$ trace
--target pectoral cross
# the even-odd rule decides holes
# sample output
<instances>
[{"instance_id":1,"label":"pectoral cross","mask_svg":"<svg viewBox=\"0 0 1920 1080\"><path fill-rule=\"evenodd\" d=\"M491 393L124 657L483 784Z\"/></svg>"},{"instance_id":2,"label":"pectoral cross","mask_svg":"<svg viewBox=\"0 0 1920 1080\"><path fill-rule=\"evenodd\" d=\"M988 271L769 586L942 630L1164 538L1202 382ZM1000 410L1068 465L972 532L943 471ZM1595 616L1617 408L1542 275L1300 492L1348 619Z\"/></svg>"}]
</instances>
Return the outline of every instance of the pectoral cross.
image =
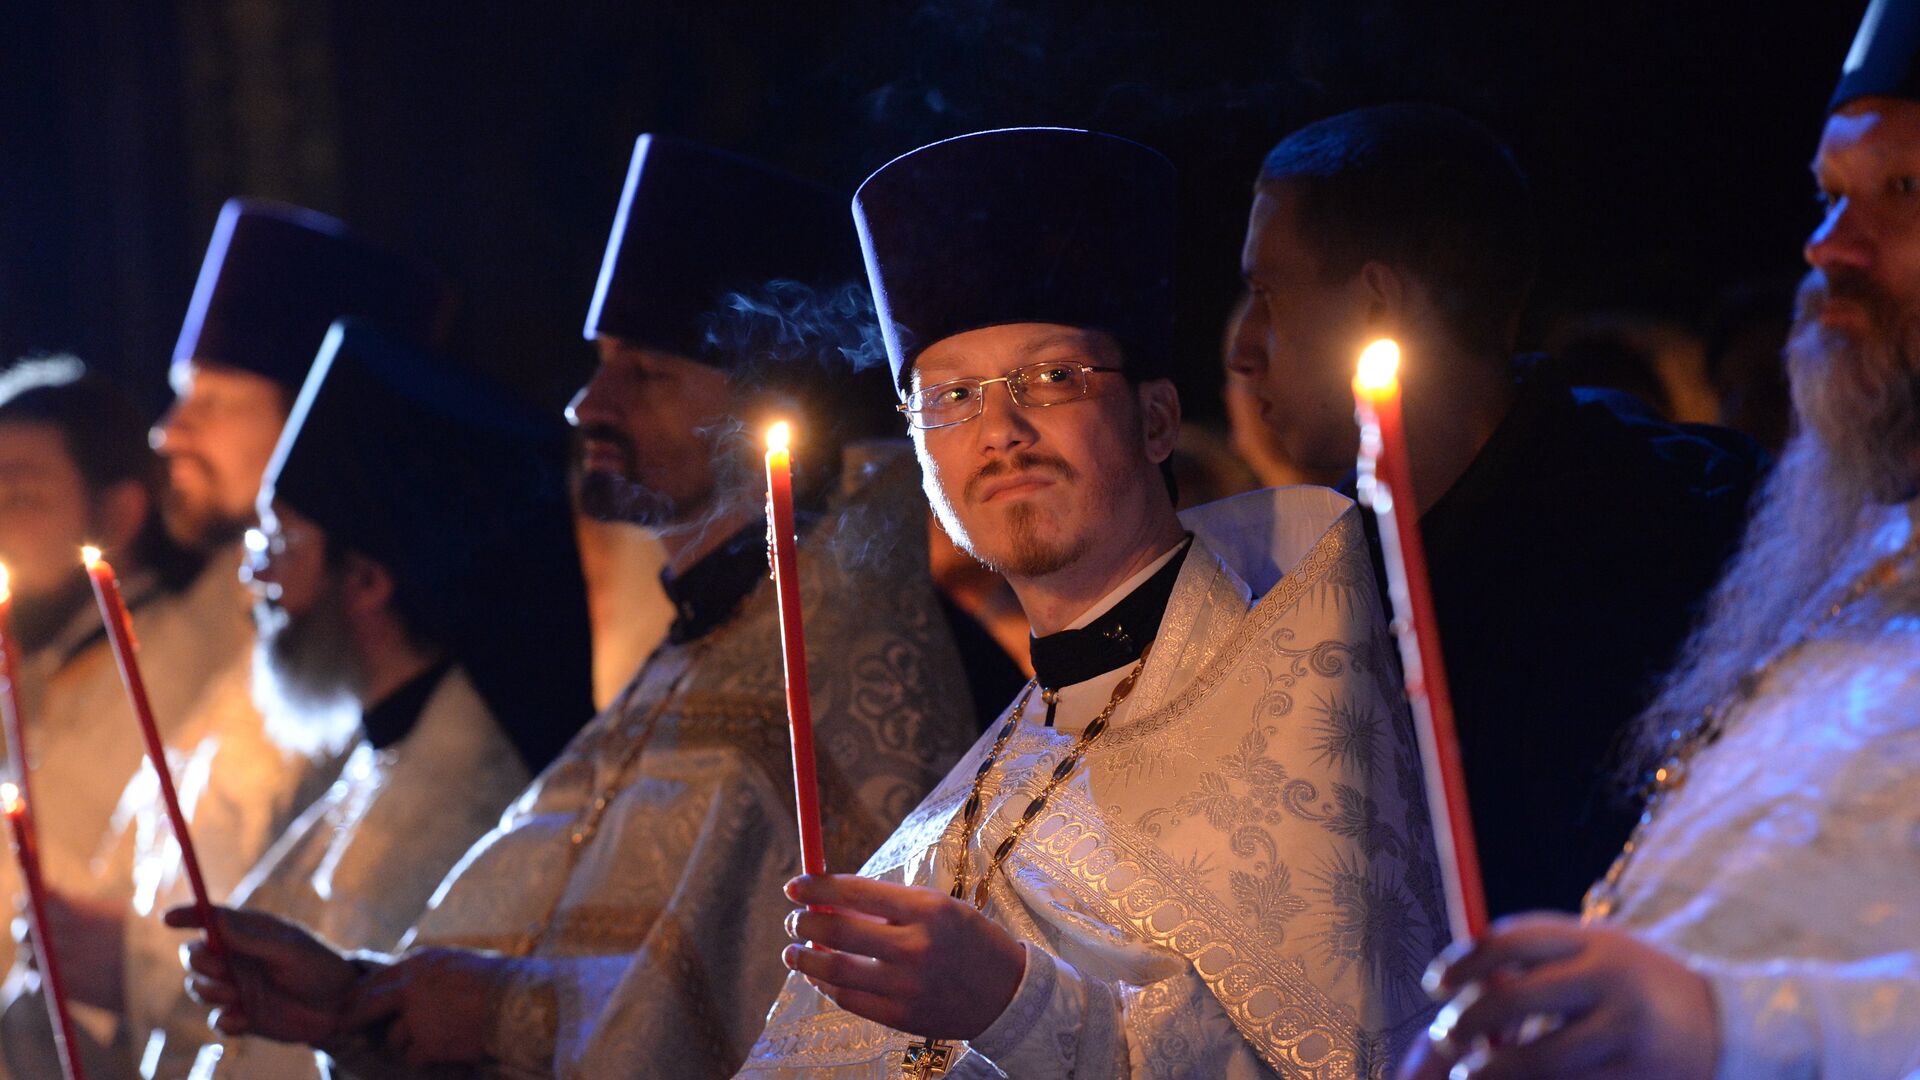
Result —
<instances>
[{"instance_id":1,"label":"pectoral cross","mask_svg":"<svg viewBox=\"0 0 1920 1080\"><path fill-rule=\"evenodd\" d=\"M952 1044L929 1037L907 1047L900 1062L900 1075L909 1080L927 1080L944 1074L950 1065L953 1049Z\"/></svg>"}]
</instances>

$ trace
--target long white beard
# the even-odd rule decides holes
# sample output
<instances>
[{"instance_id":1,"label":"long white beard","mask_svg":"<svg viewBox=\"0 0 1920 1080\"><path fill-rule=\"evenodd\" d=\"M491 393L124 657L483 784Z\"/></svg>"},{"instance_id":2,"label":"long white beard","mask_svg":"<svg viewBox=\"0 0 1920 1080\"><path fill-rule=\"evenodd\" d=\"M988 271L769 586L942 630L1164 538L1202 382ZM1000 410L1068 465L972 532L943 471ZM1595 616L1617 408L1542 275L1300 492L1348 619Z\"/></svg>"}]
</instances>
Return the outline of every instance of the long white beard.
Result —
<instances>
[{"instance_id":1,"label":"long white beard","mask_svg":"<svg viewBox=\"0 0 1920 1080\"><path fill-rule=\"evenodd\" d=\"M1874 328L1861 338L1828 329L1816 318L1827 284L1817 271L1802 284L1795 325L1785 354L1796 408L1797 427L1758 497L1739 550L1713 593L1706 614L1661 693L1640 721L1629 782L1636 781L1669 750L1675 731L1686 731L1707 708L1734 699L1742 676L1814 630L1838 591L1874 558L1868 543L1886 518L1888 506L1911 499L1920 476L1920 320L1901 315L1888 301L1869 299ZM1890 591L1890 603L1920 610L1920 586Z\"/></svg>"}]
</instances>

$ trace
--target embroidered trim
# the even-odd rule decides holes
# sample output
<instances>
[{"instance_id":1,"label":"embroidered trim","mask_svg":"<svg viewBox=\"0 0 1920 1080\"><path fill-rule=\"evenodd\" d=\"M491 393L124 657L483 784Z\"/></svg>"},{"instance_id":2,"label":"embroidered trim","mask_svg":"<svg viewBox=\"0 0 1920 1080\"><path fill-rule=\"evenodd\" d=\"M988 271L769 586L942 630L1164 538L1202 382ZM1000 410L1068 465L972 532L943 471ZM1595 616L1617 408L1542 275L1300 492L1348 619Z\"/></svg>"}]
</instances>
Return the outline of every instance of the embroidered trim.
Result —
<instances>
[{"instance_id":1,"label":"embroidered trim","mask_svg":"<svg viewBox=\"0 0 1920 1080\"><path fill-rule=\"evenodd\" d=\"M1026 1040L1051 1003L1058 979L1057 960L1030 942L1021 942L1027 956L1025 977L1008 1007L974 1042L984 1042L1004 1056L1016 1049ZM995 1055L987 1049L977 1049L982 1055L991 1061Z\"/></svg>"},{"instance_id":2,"label":"embroidered trim","mask_svg":"<svg viewBox=\"0 0 1920 1080\"><path fill-rule=\"evenodd\" d=\"M1156 735L1179 720L1215 690L1244 651L1265 636L1267 631L1311 592L1324 584L1329 571L1365 540L1356 509L1349 509L1328 529L1300 561L1244 618L1226 643L1186 689L1165 705L1141 716L1132 717L1103 738L1100 753L1109 754Z\"/></svg>"},{"instance_id":3,"label":"embroidered trim","mask_svg":"<svg viewBox=\"0 0 1920 1080\"><path fill-rule=\"evenodd\" d=\"M1351 1010L1326 998L1297 960L1281 960L1251 942L1234 940L1216 928L1237 926L1242 920L1201 887L1176 894L1165 883L1185 876L1155 843L1133 836L1125 827L1099 821L1099 815L1073 791L1030 834L1025 845L1035 856L1023 862L1023 871L1040 874L1072 893L1086 908L1141 939L1186 957L1248 1042L1283 1076L1300 1080L1343 1080L1358 1075L1360 1023Z\"/></svg>"}]
</instances>

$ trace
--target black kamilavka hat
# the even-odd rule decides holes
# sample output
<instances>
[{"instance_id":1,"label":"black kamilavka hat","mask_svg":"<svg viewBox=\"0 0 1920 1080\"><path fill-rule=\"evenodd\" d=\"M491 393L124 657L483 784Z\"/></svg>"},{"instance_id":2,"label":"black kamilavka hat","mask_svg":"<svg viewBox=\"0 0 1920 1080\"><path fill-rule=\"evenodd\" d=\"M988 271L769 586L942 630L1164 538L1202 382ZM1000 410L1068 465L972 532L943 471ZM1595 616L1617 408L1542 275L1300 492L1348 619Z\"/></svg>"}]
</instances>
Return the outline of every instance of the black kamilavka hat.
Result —
<instances>
[{"instance_id":1,"label":"black kamilavka hat","mask_svg":"<svg viewBox=\"0 0 1920 1080\"><path fill-rule=\"evenodd\" d=\"M1176 173L1170 161L1152 148L1115 136L1071 128L1014 128L975 133L938 142L903 155L872 174L856 192L853 209L897 390L905 391L914 359L930 344L966 331L1018 322L1055 323L1108 332L1120 340L1129 370L1138 378L1164 377L1172 371L1173 273L1175 258Z\"/></svg>"},{"instance_id":2,"label":"black kamilavka hat","mask_svg":"<svg viewBox=\"0 0 1920 1080\"><path fill-rule=\"evenodd\" d=\"M534 411L458 364L402 343L366 324L343 320L330 330L297 397L262 484L262 503L280 500L324 529L331 544L361 553L385 566L429 634L463 667L532 772L550 762L592 714L590 642L585 593L566 490L567 431L559 418Z\"/></svg>"},{"instance_id":3,"label":"black kamilavka hat","mask_svg":"<svg viewBox=\"0 0 1920 1080\"><path fill-rule=\"evenodd\" d=\"M1876 96L1920 100L1920 22L1920 4L1910 0L1871 0L1843 64L1842 74L1828 105L1831 112L1860 97Z\"/></svg>"},{"instance_id":4,"label":"black kamilavka hat","mask_svg":"<svg viewBox=\"0 0 1920 1080\"><path fill-rule=\"evenodd\" d=\"M172 359L177 364L192 360L236 368L267 377L291 391L300 387L332 322L345 317L360 318L405 341L431 347L438 344L453 302L446 279L425 263L390 252L354 234L342 222L312 210L264 200L229 199L219 216Z\"/></svg>"},{"instance_id":5,"label":"black kamilavka hat","mask_svg":"<svg viewBox=\"0 0 1920 1080\"><path fill-rule=\"evenodd\" d=\"M583 333L589 339L605 334L694 360L730 367L736 357L712 338L713 320L726 309L729 295L757 293L773 282L792 282L823 291L861 278L859 248L847 217L845 196L822 186L732 154L673 137L645 133L637 139Z\"/></svg>"}]
</instances>

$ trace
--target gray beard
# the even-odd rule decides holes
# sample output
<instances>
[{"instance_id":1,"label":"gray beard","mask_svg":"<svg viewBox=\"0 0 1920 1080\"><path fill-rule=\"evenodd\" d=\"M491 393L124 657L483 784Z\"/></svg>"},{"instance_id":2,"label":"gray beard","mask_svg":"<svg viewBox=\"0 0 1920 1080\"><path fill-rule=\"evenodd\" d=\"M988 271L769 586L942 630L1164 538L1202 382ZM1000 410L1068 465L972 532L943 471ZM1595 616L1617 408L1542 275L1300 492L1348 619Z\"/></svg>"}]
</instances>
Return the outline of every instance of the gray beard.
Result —
<instances>
[{"instance_id":1,"label":"gray beard","mask_svg":"<svg viewBox=\"0 0 1920 1080\"><path fill-rule=\"evenodd\" d=\"M1911 499L1920 480L1920 324L1881 299L1868 298L1873 328L1860 338L1827 329L1816 320L1823 282L1816 272L1802 285L1799 309L1786 353L1798 423L1796 429L1758 496L1745 534L1677 666L1638 724L1633 758L1623 779L1634 785L1673 748L1675 733L1690 731L1707 708L1736 701L1742 676L1815 631L1841 584L1860 574L1872 555L1863 548L1890 505ZM1887 593L1886 600L1905 609L1920 611L1920 589L1910 584Z\"/></svg>"},{"instance_id":2,"label":"gray beard","mask_svg":"<svg viewBox=\"0 0 1920 1080\"><path fill-rule=\"evenodd\" d=\"M1801 425L1816 434L1832 463L1827 479L1850 497L1882 504L1905 502L1920 488L1920 320L1897 310L1889 300L1870 298L1872 328L1859 338L1825 328L1814 315L1824 288L1813 274L1800 289L1800 304L1786 354L1794 402Z\"/></svg>"}]
</instances>

